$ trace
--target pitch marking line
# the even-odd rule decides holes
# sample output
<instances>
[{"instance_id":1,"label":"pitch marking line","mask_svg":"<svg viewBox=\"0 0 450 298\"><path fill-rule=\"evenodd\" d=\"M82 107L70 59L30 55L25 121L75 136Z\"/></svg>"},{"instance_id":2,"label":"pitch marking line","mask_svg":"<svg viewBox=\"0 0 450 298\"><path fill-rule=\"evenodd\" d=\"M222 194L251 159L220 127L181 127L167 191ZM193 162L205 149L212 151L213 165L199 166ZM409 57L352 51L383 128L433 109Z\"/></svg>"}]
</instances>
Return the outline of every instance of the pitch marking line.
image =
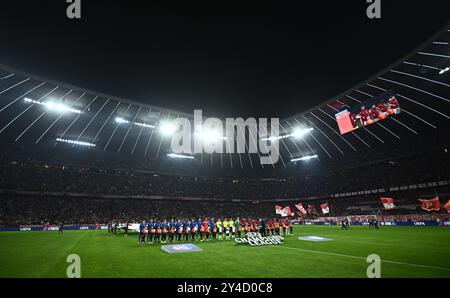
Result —
<instances>
[{"instance_id":1,"label":"pitch marking line","mask_svg":"<svg viewBox=\"0 0 450 298\"><path fill-rule=\"evenodd\" d=\"M314 253L343 257L366 260L368 258L364 257L356 256L329 252L314 250L304 249L292 247L282 246L277 246L277 247L289 249L297 250ZM450 271L450 268L434 266L430 265L426 265L410 263L388 260L381 259L381 262L394 264L410 266L426 268L434 269L438 269L448 271Z\"/></svg>"}]
</instances>

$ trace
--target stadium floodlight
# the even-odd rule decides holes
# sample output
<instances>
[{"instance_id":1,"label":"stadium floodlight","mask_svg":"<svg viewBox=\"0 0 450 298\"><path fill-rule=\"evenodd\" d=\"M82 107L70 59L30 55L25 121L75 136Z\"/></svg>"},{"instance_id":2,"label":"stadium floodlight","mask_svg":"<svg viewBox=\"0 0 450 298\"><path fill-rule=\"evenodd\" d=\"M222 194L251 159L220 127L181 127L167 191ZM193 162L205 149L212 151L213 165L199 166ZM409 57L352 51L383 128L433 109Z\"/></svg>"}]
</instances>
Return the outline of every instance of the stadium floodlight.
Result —
<instances>
[{"instance_id":1,"label":"stadium floodlight","mask_svg":"<svg viewBox=\"0 0 450 298\"><path fill-rule=\"evenodd\" d=\"M220 140L226 140L227 138L223 136L221 132L218 130L201 130L195 132L195 135L200 138L204 141L209 142L216 142Z\"/></svg>"},{"instance_id":2,"label":"stadium floodlight","mask_svg":"<svg viewBox=\"0 0 450 298\"><path fill-rule=\"evenodd\" d=\"M155 125L145 124L147 123L134 122L133 124L137 126L140 126L148 128L155 128Z\"/></svg>"},{"instance_id":3,"label":"stadium floodlight","mask_svg":"<svg viewBox=\"0 0 450 298\"><path fill-rule=\"evenodd\" d=\"M177 129L177 128L174 123L173 123L169 121L164 121L159 124L159 131L165 136L169 136L173 134Z\"/></svg>"},{"instance_id":4,"label":"stadium floodlight","mask_svg":"<svg viewBox=\"0 0 450 298\"><path fill-rule=\"evenodd\" d=\"M130 122L121 117L116 117L115 120L115 122L120 123L128 123Z\"/></svg>"},{"instance_id":5,"label":"stadium floodlight","mask_svg":"<svg viewBox=\"0 0 450 298\"><path fill-rule=\"evenodd\" d=\"M307 129L301 128L297 128L295 129L294 130L292 134L291 132L291 136L295 137L296 138L301 138L314 129L312 128L305 128Z\"/></svg>"},{"instance_id":6,"label":"stadium floodlight","mask_svg":"<svg viewBox=\"0 0 450 298\"><path fill-rule=\"evenodd\" d=\"M139 122L132 122L132 124L137 126L149 128L155 128L155 126L153 125L148 124ZM123 123L127 124L131 122L121 117L116 117L115 120L118 124L123 124Z\"/></svg>"},{"instance_id":7,"label":"stadium floodlight","mask_svg":"<svg viewBox=\"0 0 450 298\"><path fill-rule=\"evenodd\" d=\"M318 155L313 155L311 156L304 156L300 158L291 159L291 162L304 161L305 161L318 158Z\"/></svg>"},{"instance_id":8,"label":"stadium floodlight","mask_svg":"<svg viewBox=\"0 0 450 298\"><path fill-rule=\"evenodd\" d=\"M450 70L450 66L446 67L446 68L441 70L439 73L440 75L444 74L444 73L449 71Z\"/></svg>"},{"instance_id":9,"label":"stadium floodlight","mask_svg":"<svg viewBox=\"0 0 450 298\"><path fill-rule=\"evenodd\" d=\"M90 147L95 147L96 145L92 143L80 141L67 139L61 138L57 138L56 141L59 142L68 143L70 144L83 146Z\"/></svg>"},{"instance_id":10,"label":"stadium floodlight","mask_svg":"<svg viewBox=\"0 0 450 298\"><path fill-rule=\"evenodd\" d=\"M69 112L79 114L83 113L81 112L83 111L76 109L74 109L62 103L50 102L52 101L47 102L43 102L31 99L26 97L24 100L25 102L30 103L41 105L46 107L47 109L52 110L63 113L65 112Z\"/></svg>"},{"instance_id":11,"label":"stadium floodlight","mask_svg":"<svg viewBox=\"0 0 450 298\"><path fill-rule=\"evenodd\" d=\"M274 137L263 138L262 141L270 141L279 140L291 137L297 138L297 139L301 138L308 133L314 129L312 128L305 128L307 129L300 128L296 128L292 133L285 135Z\"/></svg>"},{"instance_id":12,"label":"stadium floodlight","mask_svg":"<svg viewBox=\"0 0 450 298\"><path fill-rule=\"evenodd\" d=\"M172 158L187 159L194 159L194 156L188 155L177 154L173 153L169 153L168 155L167 153L167 156Z\"/></svg>"}]
</instances>

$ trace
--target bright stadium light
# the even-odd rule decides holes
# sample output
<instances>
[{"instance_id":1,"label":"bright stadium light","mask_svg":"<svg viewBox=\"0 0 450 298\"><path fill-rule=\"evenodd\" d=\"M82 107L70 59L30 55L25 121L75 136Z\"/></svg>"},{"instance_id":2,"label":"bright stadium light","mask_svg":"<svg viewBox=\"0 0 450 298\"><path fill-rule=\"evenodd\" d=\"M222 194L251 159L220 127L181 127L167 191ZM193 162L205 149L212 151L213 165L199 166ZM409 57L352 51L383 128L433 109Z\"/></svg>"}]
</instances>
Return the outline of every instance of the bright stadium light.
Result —
<instances>
[{"instance_id":1,"label":"bright stadium light","mask_svg":"<svg viewBox=\"0 0 450 298\"><path fill-rule=\"evenodd\" d=\"M220 140L226 140L227 138L223 136L221 132L218 130L199 130L201 131L196 131L194 134L198 137L202 139L203 141L212 142L216 142Z\"/></svg>"},{"instance_id":2,"label":"bright stadium light","mask_svg":"<svg viewBox=\"0 0 450 298\"><path fill-rule=\"evenodd\" d=\"M173 153L170 153L166 155L171 158L187 159L194 159L194 156L188 155L177 154Z\"/></svg>"},{"instance_id":3,"label":"bright stadium light","mask_svg":"<svg viewBox=\"0 0 450 298\"><path fill-rule=\"evenodd\" d=\"M35 100L28 98L24 98L24 101L28 103L31 103L41 105L46 107L47 109L52 110L63 113L65 112L69 112L73 113L80 114L83 112L77 109L74 109L62 103L57 103L49 101L50 102L43 102Z\"/></svg>"},{"instance_id":4,"label":"bright stadium light","mask_svg":"<svg viewBox=\"0 0 450 298\"><path fill-rule=\"evenodd\" d=\"M296 128L291 135L292 136L296 138L301 138L313 130L313 128L309 128L305 129L301 128Z\"/></svg>"},{"instance_id":5,"label":"bright stadium light","mask_svg":"<svg viewBox=\"0 0 450 298\"><path fill-rule=\"evenodd\" d=\"M449 65L447 68L446 66L446 68L441 70L439 73L440 75L444 74L444 73L449 71L450 69Z\"/></svg>"},{"instance_id":6,"label":"bright stadium light","mask_svg":"<svg viewBox=\"0 0 450 298\"><path fill-rule=\"evenodd\" d=\"M165 136L169 136L173 134L177 129L177 128L172 122L168 121L164 121L159 124L159 131Z\"/></svg>"},{"instance_id":7,"label":"bright stadium light","mask_svg":"<svg viewBox=\"0 0 450 298\"><path fill-rule=\"evenodd\" d=\"M121 117L116 117L115 120L115 122L120 123L128 123L130 122Z\"/></svg>"},{"instance_id":8,"label":"bright stadium light","mask_svg":"<svg viewBox=\"0 0 450 298\"><path fill-rule=\"evenodd\" d=\"M262 141L270 141L279 140L291 137L297 138L297 139L301 138L308 133L313 130L313 128L309 128L305 129L301 128L296 128L292 133L275 137L275 136L273 137L263 138Z\"/></svg>"},{"instance_id":9,"label":"bright stadium light","mask_svg":"<svg viewBox=\"0 0 450 298\"><path fill-rule=\"evenodd\" d=\"M85 146L90 147L95 147L96 145L92 143L80 141L67 139L61 138L57 138L56 141L59 142L67 143L75 145Z\"/></svg>"},{"instance_id":10,"label":"bright stadium light","mask_svg":"<svg viewBox=\"0 0 450 298\"><path fill-rule=\"evenodd\" d=\"M155 126L153 125L148 124L139 122L132 122L132 124L137 126L149 128L155 128ZM131 122L121 117L116 117L115 120L118 124L127 124Z\"/></svg>"},{"instance_id":11,"label":"bright stadium light","mask_svg":"<svg viewBox=\"0 0 450 298\"><path fill-rule=\"evenodd\" d=\"M146 124L147 123L134 122L133 124L137 126L139 126L149 128L155 128L155 127L154 125Z\"/></svg>"},{"instance_id":12,"label":"bright stadium light","mask_svg":"<svg viewBox=\"0 0 450 298\"><path fill-rule=\"evenodd\" d=\"M305 161L318 158L318 155L313 155L311 156L306 156L299 158L291 159L291 162L304 161Z\"/></svg>"}]
</instances>

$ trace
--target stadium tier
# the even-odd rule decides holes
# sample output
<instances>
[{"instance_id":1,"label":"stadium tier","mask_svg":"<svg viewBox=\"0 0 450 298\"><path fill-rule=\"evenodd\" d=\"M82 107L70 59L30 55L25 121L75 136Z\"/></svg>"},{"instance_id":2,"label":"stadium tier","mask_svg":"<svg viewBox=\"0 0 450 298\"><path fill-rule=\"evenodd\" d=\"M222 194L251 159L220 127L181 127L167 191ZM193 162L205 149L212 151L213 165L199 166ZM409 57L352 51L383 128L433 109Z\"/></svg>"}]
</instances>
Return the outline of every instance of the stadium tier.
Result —
<instances>
[{"instance_id":1,"label":"stadium tier","mask_svg":"<svg viewBox=\"0 0 450 298\"><path fill-rule=\"evenodd\" d=\"M0 63L0 245L0 277L71 276L66 267L67 253L79 253L83 259L83 275L89 277L358 277L370 276L366 269L367 255L383 254L383 273L390 277L450 277L449 241L450 211L450 27L446 26L408 54L374 75L342 93L306 110L295 110L286 118L220 118L194 110L188 113L103 93L25 72ZM174 258L171 254L190 251L194 256L190 259ZM434 252L424 261L427 250ZM22 249L24 254L15 258L15 254ZM256 251L253 246L269 246ZM25 266L36 258L34 266Z\"/></svg>"}]
</instances>

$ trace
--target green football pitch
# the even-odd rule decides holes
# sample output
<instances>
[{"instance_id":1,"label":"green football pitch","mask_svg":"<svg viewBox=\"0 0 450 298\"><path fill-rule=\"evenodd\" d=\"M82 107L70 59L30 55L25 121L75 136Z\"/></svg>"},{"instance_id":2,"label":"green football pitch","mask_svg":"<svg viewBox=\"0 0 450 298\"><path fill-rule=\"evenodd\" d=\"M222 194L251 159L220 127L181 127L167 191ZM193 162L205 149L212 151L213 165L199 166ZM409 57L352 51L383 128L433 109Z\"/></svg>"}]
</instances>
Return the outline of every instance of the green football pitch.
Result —
<instances>
[{"instance_id":1,"label":"green football pitch","mask_svg":"<svg viewBox=\"0 0 450 298\"><path fill-rule=\"evenodd\" d=\"M66 261L67 255L76 254L81 257L81 277L261 277L365 277L368 265L367 256L374 254L379 255L381 259L381 277L450 277L450 227L381 227L380 231L366 227L352 227L347 231L341 231L340 227L326 226L296 226L294 236L286 236L283 245L254 247L243 245L237 245L232 241L194 242L204 251L187 253L169 254L162 251L160 245L148 245L138 246L136 234L125 237L121 234L116 236L108 236L106 231L65 231L63 235L59 235L55 232L0 232L0 277L66 277L66 270L69 265ZM331 238L331 241L315 242L298 240L298 236L318 236Z\"/></svg>"}]
</instances>

